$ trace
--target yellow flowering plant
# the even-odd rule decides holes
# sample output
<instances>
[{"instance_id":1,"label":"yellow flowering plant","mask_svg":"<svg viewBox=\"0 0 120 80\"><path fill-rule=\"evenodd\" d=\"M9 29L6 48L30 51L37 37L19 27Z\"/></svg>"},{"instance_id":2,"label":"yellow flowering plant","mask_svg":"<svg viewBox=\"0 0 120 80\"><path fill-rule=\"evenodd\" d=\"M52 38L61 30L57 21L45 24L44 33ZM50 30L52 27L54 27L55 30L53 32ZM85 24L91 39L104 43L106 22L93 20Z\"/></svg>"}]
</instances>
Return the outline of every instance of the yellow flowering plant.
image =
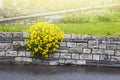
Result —
<instances>
[{"instance_id":1,"label":"yellow flowering plant","mask_svg":"<svg viewBox=\"0 0 120 80\"><path fill-rule=\"evenodd\" d=\"M25 41L26 42L28 47L27 50L32 51L32 55L36 58L45 59L43 58L48 58L49 54L55 52L59 47L59 42L61 42L64 38L64 32L57 26L56 25L45 22L38 22L34 24L30 27L29 34L28 40L27 38Z\"/></svg>"}]
</instances>

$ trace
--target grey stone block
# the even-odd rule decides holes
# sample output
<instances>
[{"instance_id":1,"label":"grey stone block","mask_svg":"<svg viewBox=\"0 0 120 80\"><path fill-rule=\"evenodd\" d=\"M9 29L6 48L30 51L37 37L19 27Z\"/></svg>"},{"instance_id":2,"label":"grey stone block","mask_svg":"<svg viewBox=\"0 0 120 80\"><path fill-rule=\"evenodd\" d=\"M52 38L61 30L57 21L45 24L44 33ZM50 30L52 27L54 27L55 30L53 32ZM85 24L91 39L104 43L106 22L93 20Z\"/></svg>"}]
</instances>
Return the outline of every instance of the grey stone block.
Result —
<instances>
[{"instance_id":1,"label":"grey stone block","mask_svg":"<svg viewBox=\"0 0 120 80\"><path fill-rule=\"evenodd\" d=\"M77 60L77 65L86 65L86 60Z\"/></svg>"},{"instance_id":2,"label":"grey stone block","mask_svg":"<svg viewBox=\"0 0 120 80\"><path fill-rule=\"evenodd\" d=\"M66 61L65 59L65 64L76 64L76 61L78 60L67 59Z\"/></svg>"},{"instance_id":3,"label":"grey stone block","mask_svg":"<svg viewBox=\"0 0 120 80\"><path fill-rule=\"evenodd\" d=\"M12 33L10 32L1 32L0 35L0 37L6 38L4 37L8 38L12 38Z\"/></svg>"},{"instance_id":4,"label":"grey stone block","mask_svg":"<svg viewBox=\"0 0 120 80\"><path fill-rule=\"evenodd\" d=\"M79 59L80 54L74 53L72 53L72 59Z\"/></svg>"},{"instance_id":5,"label":"grey stone block","mask_svg":"<svg viewBox=\"0 0 120 80\"><path fill-rule=\"evenodd\" d=\"M32 62L32 58L23 57L23 61L28 62Z\"/></svg>"},{"instance_id":6,"label":"grey stone block","mask_svg":"<svg viewBox=\"0 0 120 80\"><path fill-rule=\"evenodd\" d=\"M6 55L5 51L0 51L0 56L5 56Z\"/></svg>"},{"instance_id":7,"label":"grey stone block","mask_svg":"<svg viewBox=\"0 0 120 80\"><path fill-rule=\"evenodd\" d=\"M13 48L11 43L0 43L0 48L1 50L5 50L12 49Z\"/></svg>"},{"instance_id":8,"label":"grey stone block","mask_svg":"<svg viewBox=\"0 0 120 80\"><path fill-rule=\"evenodd\" d=\"M67 43L65 42L61 42L59 43L61 47L66 47L67 45Z\"/></svg>"},{"instance_id":9,"label":"grey stone block","mask_svg":"<svg viewBox=\"0 0 120 80\"><path fill-rule=\"evenodd\" d=\"M60 56L60 54L58 53L53 53L53 58L59 58Z\"/></svg>"},{"instance_id":10,"label":"grey stone block","mask_svg":"<svg viewBox=\"0 0 120 80\"><path fill-rule=\"evenodd\" d=\"M111 44L115 44L120 45L120 41L111 41Z\"/></svg>"},{"instance_id":11,"label":"grey stone block","mask_svg":"<svg viewBox=\"0 0 120 80\"><path fill-rule=\"evenodd\" d=\"M118 56L111 56L111 61L120 61L120 57Z\"/></svg>"},{"instance_id":12,"label":"grey stone block","mask_svg":"<svg viewBox=\"0 0 120 80\"><path fill-rule=\"evenodd\" d=\"M31 57L32 56L32 52L26 51L26 55L27 57Z\"/></svg>"},{"instance_id":13,"label":"grey stone block","mask_svg":"<svg viewBox=\"0 0 120 80\"><path fill-rule=\"evenodd\" d=\"M64 38L67 39L71 39L72 37L72 35L70 34L64 34Z\"/></svg>"},{"instance_id":14,"label":"grey stone block","mask_svg":"<svg viewBox=\"0 0 120 80\"><path fill-rule=\"evenodd\" d=\"M115 55L119 55L120 57L120 50L116 50L115 53Z\"/></svg>"},{"instance_id":15,"label":"grey stone block","mask_svg":"<svg viewBox=\"0 0 120 80\"><path fill-rule=\"evenodd\" d=\"M103 36L92 36L92 40L106 40L107 38Z\"/></svg>"},{"instance_id":16,"label":"grey stone block","mask_svg":"<svg viewBox=\"0 0 120 80\"><path fill-rule=\"evenodd\" d=\"M82 53L82 48L69 48L69 52L81 53Z\"/></svg>"},{"instance_id":17,"label":"grey stone block","mask_svg":"<svg viewBox=\"0 0 120 80\"><path fill-rule=\"evenodd\" d=\"M100 55L100 61L110 61L110 56L105 54L106 55Z\"/></svg>"},{"instance_id":18,"label":"grey stone block","mask_svg":"<svg viewBox=\"0 0 120 80\"><path fill-rule=\"evenodd\" d=\"M16 45L14 46L18 45L19 47L19 45L24 46L26 44L22 41L13 41L13 46Z\"/></svg>"},{"instance_id":19,"label":"grey stone block","mask_svg":"<svg viewBox=\"0 0 120 80\"><path fill-rule=\"evenodd\" d=\"M23 36L24 38L28 38L29 34L28 32L23 32Z\"/></svg>"},{"instance_id":20,"label":"grey stone block","mask_svg":"<svg viewBox=\"0 0 120 80\"><path fill-rule=\"evenodd\" d=\"M114 41L119 40L120 40L120 38L119 37L111 36L107 36L107 40L113 41L116 40Z\"/></svg>"},{"instance_id":21,"label":"grey stone block","mask_svg":"<svg viewBox=\"0 0 120 80\"><path fill-rule=\"evenodd\" d=\"M59 64L64 64L65 63L65 59L59 59Z\"/></svg>"},{"instance_id":22,"label":"grey stone block","mask_svg":"<svg viewBox=\"0 0 120 80\"><path fill-rule=\"evenodd\" d=\"M120 49L120 45L117 45L117 49Z\"/></svg>"},{"instance_id":23,"label":"grey stone block","mask_svg":"<svg viewBox=\"0 0 120 80\"><path fill-rule=\"evenodd\" d=\"M77 43L77 47L80 48L87 48L87 43Z\"/></svg>"},{"instance_id":24,"label":"grey stone block","mask_svg":"<svg viewBox=\"0 0 120 80\"><path fill-rule=\"evenodd\" d=\"M82 38L84 40L88 40L92 39L92 37L87 35L83 35Z\"/></svg>"},{"instance_id":25,"label":"grey stone block","mask_svg":"<svg viewBox=\"0 0 120 80\"><path fill-rule=\"evenodd\" d=\"M23 61L23 58L21 57L15 57L15 61L19 62Z\"/></svg>"},{"instance_id":26,"label":"grey stone block","mask_svg":"<svg viewBox=\"0 0 120 80\"><path fill-rule=\"evenodd\" d=\"M83 49L83 53L91 53L91 49Z\"/></svg>"},{"instance_id":27,"label":"grey stone block","mask_svg":"<svg viewBox=\"0 0 120 80\"><path fill-rule=\"evenodd\" d=\"M93 60L99 60L100 59L99 55L93 55Z\"/></svg>"},{"instance_id":28,"label":"grey stone block","mask_svg":"<svg viewBox=\"0 0 120 80\"><path fill-rule=\"evenodd\" d=\"M107 44L107 49L116 49L117 46L114 44Z\"/></svg>"},{"instance_id":29,"label":"grey stone block","mask_svg":"<svg viewBox=\"0 0 120 80\"><path fill-rule=\"evenodd\" d=\"M25 51L18 51L18 56L25 56Z\"/></svg>"},{"instance_id":30,"label":"grey stone block","mask_svg":"<svg viewBox=\"0 0 120 80\"><path fill-rule=\"evenodd\" d=\"M68 50L57 50L57 52L62 53L68 53L70 51Z\"/></svg>"},{"instance_id":31,"label":"grey stone block","mask_svg":"<svg viewBox=\"0 0 120 80\"><path fill-rule=\"evenodd\" d=\"M114 50L106 50L105 49L104 54L113 55L114 55Z\"/></svg>"},{"instance_id":32,"label":"grey stone block","mask_svg":"<svg viewBox=\"0 0 120 80\"><path fill-rule=\"evenodd\" d=\"M80 59L87 60L92 60L92 54L80 54Z\"/></svg>"},{"instance_id":33,"label":"grey stone block","mask_svg":"<svg viewBox=\"0 0 120 80\"><path fill-rule=\"evenodd\" d=\"M50 60L49 65L54 65L52 66L57 65L58 65L59 62L56 60L52 61L51 62Z\"/></svg>"},{"instance_id":34,"label":"grey stone block","mask_svg":"<svg viewBox=\"0 0 120 80\"><path fill-rule=\"evenodd\" d=\"M72 39L80 39L81 37L81 36L76 34L72 34Z\"/></svg>"},{"instance_id":35,"label":"grey stone block","mask_svg":"<svg viewBox=\"0 0 120 80\"><path fill-rule=\"evenodd\" d=\"M99 48L102 49L106 49L106 44L99 44Z\"/></svg>"},{"instance_id":36,"label":"grey stone block","mask_svg":"<svg viewBox=\"0 0 120 80\"><path fill-rule=\"evenodd\" d=\"M98 48L99 44L98 40L94 41L89 41L88 46L88 48Z\"/></svg>"},{"instance_id":37,"label":"grey stone block","mask_svg":"<svg viewBox=\"0 0 120 80\"><path fill-rule=\"evenodd\" d=\"M67 45L67 47L76 47L76 43L70 42L68 42Z\"/></svg>"},{"instance_id":38,"label":"grey stone block","mask_svg":"<svg viewBox=\"0 0 120 80\"><path fill-rule=\"evenodd\" d=\"M104 54L104 50L102 49L92 49L92 53L95 54Z\"/></svg>"},{"instance_id":39,"label":"grey stone block","mask_svg":"<svg viewBox=\"0 0 120 80\"><path fill-rule=\"evenodd\" d=\"M13 38L22 38L23 37L23 33L21 32L14 32L13 34Z\"/></svg>"},{"instance_id":40,"label":"grey stone block","mask_svg":"<svg viewBox=\"0 0 120 80\"><path fill-rule=\"evenodd\" d=\"M6 51L6 56L17 56L17 51Z\"/></svg>"},{"instance_id":41,"label":"grey stone block","mask_svg":"<svg viewBox=\"0 0 120 80\"><path fill-rule=\"evenodd\" d=\"M68 59L66 58L70 59L72 55L71 53L60 53L60 58L61 58Z\"/></svg>"}]
</instances>

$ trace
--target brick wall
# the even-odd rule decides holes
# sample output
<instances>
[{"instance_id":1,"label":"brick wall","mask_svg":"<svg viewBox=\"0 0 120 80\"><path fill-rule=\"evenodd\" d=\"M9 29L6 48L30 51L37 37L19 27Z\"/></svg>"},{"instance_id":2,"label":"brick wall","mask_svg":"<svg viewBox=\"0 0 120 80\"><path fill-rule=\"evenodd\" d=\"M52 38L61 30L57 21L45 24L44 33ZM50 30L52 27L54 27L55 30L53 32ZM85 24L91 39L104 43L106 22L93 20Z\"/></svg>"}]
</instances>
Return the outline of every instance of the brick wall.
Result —
<instances>
[{"instance_id":1,"label":"brick wall","mask_svg":"<svg viewBox=\"0 0 120 80\"><path fill-rule=\"evenodd\" d=\"M28 33L24 32L1 32L0 35L0 63L7 63L24 64L36 64L53 65L87 65L104 66L115 66L120 67L120 37L115 37L109 36L105 37L95 36L80 35L70 34L65 34L65 39L63 43L58 43L60 44L60 48L54 53L49 55L49 58L47 59L42 60L33 58L30 51L26 51L26 47L24 41L25 38L27 38Z\"/></svg>"}]
</instances>

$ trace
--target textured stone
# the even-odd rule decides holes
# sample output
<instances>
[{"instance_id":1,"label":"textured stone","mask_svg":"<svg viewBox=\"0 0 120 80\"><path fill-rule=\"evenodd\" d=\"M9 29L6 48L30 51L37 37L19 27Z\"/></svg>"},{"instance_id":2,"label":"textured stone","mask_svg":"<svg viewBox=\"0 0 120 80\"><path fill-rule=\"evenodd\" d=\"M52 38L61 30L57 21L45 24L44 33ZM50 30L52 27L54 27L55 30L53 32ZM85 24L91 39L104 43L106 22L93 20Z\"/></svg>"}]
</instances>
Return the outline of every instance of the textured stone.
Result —
<instances>
[{"instance_id":1,"label":"textured stone","mask_svg":"<svg viewBox=\"0 0 120 80\"><path fill-rule=\"evenodd\" d=\"M99 55L93 55L93 60L99 60Z\"/></svg>"},{"instance_id":2,"label":"textured stone","mask_svg":"<svg viewBox=\"0 0 120 80\"><path fill-rule=\"evenodd\" d=\"M92 52L94 54L104 54L104 50L102 49L93 49Z\"/></svg>"},{"instance_id":3,"label":"textured stone","mask_svg":"<svg viewBox=\"0 0 120 80\"><path fill-rule=\"evenodd\" d=\"M25 56L25 51L18 51L18 56Z\"/></svg>"},{"instance_id":4,"label":"textured stone","mask_svg":"<svg viewBox=\"0 0 120 80\"><path fill-rule=\"evenodd\" d=\"M58 65L58 61L56 60L52 61L50 61L49 64L52 65Z\"/></svg>"},{"instance_id":5,"label":"textured stone","mask_svg":"<svg viewBox=\"0 0 120 80\"><path fill-rule=\"evenodd\" d=\"M106 49L106 44L99 44L99 48L102 49Z\"/></svg>"},{"instance_id":6,"label":"textured stone","mask_svg":"<svg viewBox=\"0 0 120 80\"><path fill-rule=\"evenodd\" d=\"M107 40L113 41L116 40L114 41L119 40L120 40L120 38L119 37L111 36L107 36Z\"/></svg>"},{"instance_id":7,"label":"textured stone","mask_svg":"<svg viewBox=\"0 0 120 80\"><path fill-rule=\"evenodd\" d=\"M0 43L0 48L1 50L5 50L12 49L12 44L10 43Z\"/></svg>"},{"instance_id":8,"label":"textured stone","mask_svg":"<svg viewBox=\"0 0 120 80\"><path fill-rule=\"evenodd\" d=\"M60 53L60 58L66 58L70 59L72 55L71 53Z\"/></svg>"},{"instance_id":9,"label":"textured stone","mask_svg":"<svg viewBox=\"0 0 120 80\"><path fill-rule=\"evenodd\" d=\"M65 63L65 59L59 59L59 64L64 64Z\"/></svg>"},{"instance_id":10,"label":"textured stone","mask_svg":"<svg viewBox=\"0 0 120 80\"><path fill-rule=\"evenodd\" d=\"M98 48L98 44L99 44L98 40L94 41L89 41L88 46L90 48Z\"/></svg>"},{"instance_id":11,"label":"textured stone","mask_svg":"<svg viewBox=\"0 0 120 80\"><path fill-rule=\"evenodd\" d=\"M115 44L119 45L120 43L120 41L111 41L111 44Z\"/></svg>"},{"instance_id":12,"label":"textured stone","mask_svg":"<svg viewBox=\"0 0 120 80\"><path fill-rule=\"evenodd\" d=\"M80 59L87 60L92 60L92 54L80 54Z\"/></svg>"},{"instance_id":13,"label":"textured stone","mask_svg":"<svg viewBox=\"0 0 120 80\"><path fill-rule=\"evenodd\" d=\"M114 44L107 44L107 49L116 49L116 45Z\"/></svg>"},{"instance_id":14,"label":"textured stone","mask_svg":"<svg viewBox=\"0 0 120 80\"><path fill-rule=\"evenodd\" d=\"M110 56L106 54L104 55L100 55L100 62L101 60L104 61L110 61Z\"/></svg>"},{"instance_id":15,"label":"textured stone","mask_svg":"<svg viewBox=\"0 0 120 80\"><path fill-rule=\"evenodd\" d=\"M28 32L23 32L23 36L24 38L28 38L29 34Z\"/></svg>"},{"instance_id":16,"label":"textured stone","mask_svg":"<svg viewBox=\"0 0 120 80\"><path fill-rule=\"evenodd\" d=\"M77 63L75 64L80 65L86 65L86 60L77 60Z\"/></svg>"},{"instance_id":17,"label":"textured stone","mask_svg":"<svg viewBox=\"0 0 120 80\"><path fill-rule=\"evenodd\" d=\"M114 50L106 50L105 49L104 54L113 55L114 55Z\"/></svg>"},{"instance_id":18,"label":"textured stone","mask_svg":"<svg viewBox=\"0 0 120 80\"><path fill-rule=\"evenodd\" d=\"M106 40L106 37L98 36L92 36L92 40Z\"/></svg>"},{"instance_id":19,"label":"textured stone","mask_svg":"<svg viewBox=\"0 0 120 80\"><path fill-rule=\"evenodd\" d=\"M0 56L5 56L6 52L5 54L5 51L0 51Z\"/></svg>"},{"instance_id":20,"label":"textured stone","mask_svg":"<svg viewBox=\"0 0 120 80\"><path fill-rule=\"evenodd\" d=\"M66 61L65 59L65 64L76 64L76 60L68 59Z\"/></svg>"},{"instance_id":21,"label":"textured stone","mask_svg":"<svg viewBox=\"0 0 120 80\"><path fill-rule=\"evenodd\" d=\"M72 39L80 39L81 37L81 36L76 34L72 34Z\"/></svg>"},{"instance_id":22,"label":"textured stone","mask_svg":"<svg viewBox=\"0 0 120 80\"><path fill-rule=\"evenodd\" d=\"M71 39L72 38L71 34L64 34L64 38L67 39Z\"/></svg>"},{"instance_id":23,"label":"textured stone","mask_svg":"<svg viewBox=\"0 0 120 80\"><path fill-rule=\"evenodd\" d=\"M120 61L120 56L111 56L111 61Z\"/></svg>"},{"instance_id":24,"label":"textured stone","mask_svg":"<svg viewBox=\"0 0 120 80\"><path fill-rule=\"evenodd\" d=\"M72 59L79 59L79 55L81 54L73 53L72 54Z\"/></svg>"},{"instance_id":25,"label":"textured stone","mask_svg":"<svg viewBox=\"0 0 120 80\"><path fill-rule=\"evenodd\" d=\"M117 45L117 49L120 49L120 45Z\"/></svg>"},{"instance_id":26,"label":"textured stone","mask_svg":"<svg viewBox=\"0 0 120 80\"><path fill-rule=\"evenodd\" d=\"M32 58L23 57L23 61L28 62L32 62Z\"/></svg>"},{"instance_id":27,"label":"textured stone","mask_svg":"<svg viewBox=\"0 0 120 80\"><path fill-rule=\"evenodd\" d=\"M2 32L0 35L0 37L12 38L12 33L10 32Z\"/></svg>"},{"instance_id":28,"label":"textured stone","mask_svg":"<svg viewBox=\"0 0 120 80\"><path fill-rule=\"evenodd\" d=\"M82 38L84 40L89 40L93 37L87 35L83 35Z\"/></svg>"},{"instance_id":29,"label":"textured stone","mask_svg":"<svg viewBox=\"0 0 120 80\"><path fill-rule=\"evenodd\" d=\"M115 55L119 55L120 57L120 50L116 50L115 53Z\"/></svg>"},{"instance_id":30,"label":"textured stone","mask_svg":"<svg viewBox=\"0 0 120 80\"><path fill-rule=\"evenodd\" d=\"M83 53L91 53L91 49L83 49Z\"/></svg>"},{"instance_id":31,"label":"textured stone","mask_svg":"<svg viewBox=\"0 0 120 80\"><path fill-rule=\"evenodd\" d=\"M32 56L32 52L26 51L26 55L27 57L31 57Z\"/></svg>"},{"instance_id":32,"label":"textured stone","mask_svg":"<svg viewBox=\"0 0 120 80\"><path fill-rule=\"evenodd\" d=\"M6 56L17 56L17 51L6 51Z\"/></svg>"},{"instance_id":33,"label":"textured stone","mask_svg":"<svg viewBox=\"0 0 120 80\"><path fill-rule=\"evenodd\" d=\"M70 42L68 42L67 45L67 47L76 47L76 43Z\"/></svg>"},{"instance_id":34,"label":"textured stone","mask_svg":"<svg viewBox=\"0 0 120 80\"><path fill-rule=\"evenodd\" d=\"M77 43L77 47L82 48L87 48L87 43Z\"/></svg>"},{"instance_id":35,"label":"textured stone","mask_svg":"<svg viewBox=\"0 0 120 80\"><path fill-rule=\"evenodd\" d=\"M65 42L61 42L59 43L61 47L66 47L67 45L67 43Z\"/></svg>"},{"instance_id":36,"label":"textured stone","mask_svg":"<svg viewBox=\"0 0 120 80\"><path fill-rule=\"evenodd\" d=\"M22 41L13 41L13 46L16 45L17 45L20 46L18 45L24 46L26 44Z\"/></svg>"},{"instance_id":37,"label":"textured stone","mask_svg":"<svg viewBox=\"0 0 120 80\"><path fill-rule=\"evenodd\" d=\"M23 58L21 57L15 57L15 61L19 62L23 61Z\"/></svg>"},{"instance_id":38,"label":"textured stone","mask_svg":"<svg viewBox=\"0 0 120 80\"><path fill-rule=\"evenodd\" d=\"M57 50L57 52L62 53L68 53L70 51L68 50Z\"/></svg>"},{"instance_id":39,"label":"textured stone","mask_svg":"<svg viewBox=\"0 0 120 80\"><path fill-rule=\"evenodd\" d=\"M13 38L22 38L23 36L22 32L14 32L13 34Z\"/></svg>"},{"instance_id":40,"label":"textured stone","mask_svg":"<svg viewBox=\"0 0 120 80\"><path fill-rule=\"evenodd\" d=\"M82 53L82 48L69 48L69 52L81 53Z\"/></svg>"},{"instance_id":41,"label":"textured stone","mask_svg":"<svg viewBox=\"0 0 120 80\"><path fill-rule=\"evenodd\" d=\"M59 58L60 56L60 54L58 53L53 53L53 58Z\"/></svg>"}]
</instances>

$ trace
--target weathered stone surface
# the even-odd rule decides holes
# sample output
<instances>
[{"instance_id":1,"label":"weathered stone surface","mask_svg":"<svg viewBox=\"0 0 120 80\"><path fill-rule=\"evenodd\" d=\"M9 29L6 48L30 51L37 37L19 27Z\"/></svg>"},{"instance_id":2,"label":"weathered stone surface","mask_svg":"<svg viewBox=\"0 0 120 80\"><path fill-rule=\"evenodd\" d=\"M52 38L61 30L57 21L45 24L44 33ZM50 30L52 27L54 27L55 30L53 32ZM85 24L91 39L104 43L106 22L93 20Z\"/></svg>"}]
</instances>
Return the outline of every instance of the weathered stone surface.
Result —
<instances>
[{"instance_id":1,"label":"weathered stone surface","mask_svg":"<svg viewBox=\"0 0 120 80\"><path fill-rule=\"evenodd\" d=\"M120 43L120 41L111 41L111 44L115 44L119 45Z\"/></svg>"},{"instance_id":2,"label":"weathered stone surface","mask_svg":"<svg viewBox=\"0 0 120 80\"><path fill-rule=\"evenodd\" d=\"M119 40L120 40L120 38L119 37L111 36L107 36L107 40L113 41L116 40L114 41Z\"/></svg>"},{"instance_id":3,"label":"weathered stone surface","mask_svg":"<svg viewBox=\"0 0 120 80\"><path fill-rule=\"evenodd\" d=\"M77 47L82 48L87 48L87 43L77 43Z\"/></svg>"},{"instance_id":4,"label":"weathered stone surface","mask_svg":"<svg viewBox=\"0 0 120 80\"><path fill-rule=\"evenodd\" d=\"M116 50L115 53L115 55L119 55L120 57L120 50Z\"/></svg>"},{"instance_id":5,"label":"weathered stone surface","mask_svg":"<svg viewBox=\"0 0 120 80\"><path fill-rule=\"evenodd\" d=\"M12 33L10 32L1 32L0 35L0 37L4 38L4 37L8 38L12 38Z\"/></svg>"},{"instance_id":6,"label":"weathered stone surface","mask_svg":"<svg viewBox=\"0 0 120 80\"><path fill-rule=\"evenodd\" d=\"M92 36L92 40L106 40L107 38L103 36Z\"/></svg>"},{"instance_id":7,"label":"weathered stone surface","mask_svg":"<svg viewBox=\"0 0 120 80\"><path fill-rule=\"evenodd\" d=\"M116 45L114 44L107 44L107 49L116 49Z\"/></svg>"},{"instance_id":8,"label":"weathered stone surface","mask_svg":"<svg viewBox=\"0 0 120 80\"><path fill-rule=\"evenodd\" d=\"M65 59L59 59L59 64L64 64L65 63Z\"/></svg>"},{"instance_id":9,"label":"weathered stone surface","mask_svg":"<svg viewBox=\"0 0 120 80\"><path fill-rule=\"evenodd\" d=\"M23 61L28 62L32 62L32 58L23 57Z\"/></svg>"},{"instance_id":10,"label":"weathered stone surface","mask_svg":"<svg viewBox=\"0 0 120 80\"><path fill-rule=\"evenodd\" d=\"M99 58L99 55L93 55L93 60L99 60L100 56Z\"/></svg>"},{"instance_id":11,"label":"weathered stone surface","mask_svg":"<svg viewBox=\"0 0 120 80\"><path fill-rule=\"evenodd\" d=\"M66 47L67 45L67 43L65 42L61 42L59 43L61 47Z\"/></svg>"},{"instance_id":12,"label":"weathered stone surface","mask_svg":"<svg viewBox=\"0 0 120 80\"><path fill-rule=\"evenodd\" d=\"M14 46L18 45L19 47L19 45L24 46L26 44L22 41L13 41L13 46L16 45Z\"/></svg>"},{"instance_id":13,"label":"weathered stone surface","mask_svg":"<svg viewBox=\"0 0 120 80\"><path fill-rule=\"evenodd\" d=\"M60 58L66 58L70 59L72 55L71 53L60 53Z\"/></svg>"},{"instance_id":14,"label":"weathered stone surface","mask_svg":"<svg viewBox=\"0 0 120 80\"><path fill-rule=\"evenodd\" d=\"M31 57L32 56L32 52L26 51L26 55L27 57Z\"/></svg>"},{"instance_id":15,"label":"weathered stone surface","mask_svg":"<svg viewBox=\"0 0 120 80\"><path fill-rule=\"evenodd\" d=\"M65 39L71 39L72 35L70 34L64 34Z\"/></svg>"},{"instance_id":16,"label":"weathered stone surface","mask_svg":"<svg viewBox=\"0 0 120 80\"><path fill-rule=\"evenodd\" d=\"M83 49L83 53L91 53L91 49Z\"/></svg>"},{"instance_id":17,"label":"weathered stone surface","mask_svg":"<svg viewBox=\"0 0 120 80\"><path fill-rule=\"evenodd\" d=\"M17 56L17 51L6 51L6 56Z\"/></svg>"},{"instance_id":18,"label":"weathered stone surface","mask_svg":"<svg viewBox=\"0 0 120 80\"><path fill-rule=\"evenodd\" d=\"M14 32L13 34L13 38L19 38L23 37L23 33L21 32Z\"/></svg>"},{"instance_id":19,"label":"weathered stone surface","mask_svg":"<svg viewBox=\"0 0 120 80\"><path fill-rule=\"evenodd\" d=\"M104 61L110 61L110 56L106 54L104 55L100 55L100 62L101 60Z\"/></svg>"},{"instance_id":20,"label":"weathered stone surface","mask_svg":"<svg viewBox=\"0 0 120 80\"><path fill-rule=\"evenodd\" d=\"M111 61L120 61L120 56L111 56Z\"/></svg>"},{"instance_id":21,"label":"weathered stone surface","mask_svg":"<svg viewBox=\"0 0 120 80\"><path fill-rule=\"evenodd\" d=\"M6 55L5 51L0 51L0 56L5 56Z\"/></svg>"},{"instance_id":22,"label":"weathered stone surface","mask_svg":"<svg viewBox=\"0 0 120 80\"><path fill-rule=\"evenodd\" d=\"M84 40L89 40L93 37L87 35L83 35L82 38Z\"/></svg>"},{"instance_id":23,"label":"weathered stone surface","mask_svg":"<svg viewBox=\"0 0 120 80\"><path fill-rule=\"evenodd\" d=\"M92 54L80 54L80 59L87 60L92 60Z\"/></svg>"},{"instance_id":24,"label":"weathered stone surface","mask_svg":"<svg viewBox=\"0 0 120 80\"><path fill-rule=\"evenodd\" d=\"M62 53L68 53L70 51L68 50L57 50L57 52Z\"/></svg>"},{"instance_id":25,"label":"weathered stone surface","mask_svg":"<svg viewBox=\"0 0 120 80\"><path fill-rule=\"evenodd\" d=\"M18 51L18 56L25 56L25 51Z\"/></svg>"},{"instance_id":26,"label":"weathered stone surface","mask_svg":"<svg viewBox=\"0 0 120 80\"><path fill-rule=\"evenodd\" d=\"M106 49L106 44L99 44L99 48L102 49Z\"/></svg>"},{"instance_id":27,"label":"weathered stone surface","mask_svg":"<svg viewBox=\"0 0 120 80\"><path fill-rule=\"evenodd\" d=\"M102 49L93 49L92 52L94 54L104 54L104 50Z\"/></svg>"},{"instance_id":28,"label":"weathered stone surface","mask_svg":"<svg viewBox=\"0 0 120 80\"><path fill-rule=\"evenodd\" d=\"M53 58L59 58L60 56L60 54L58 53L53 53Z\"/></svg>"},{"instance_id":29,"label":"weathered stone surface","mask_svg":"<svg viewBox=\"0 0 120 80\"><path fill-rule=\"evenodd\" d=\"M104 50L104 54L113 55L114 55L114 50Z\"/></svg>"},{"instance_id":30,"label":"weathered stone surface","mask_svg":"<svg viewBox=\"0 0 120 80\"><path fill-rule=\"evenodd\" d=\"M54 61L50 61L49 64L50 65L58 65L58 61L56 60L52 60Z\"/></svg>"},{"instance_id":31,"label":"weathered stone surface","mask_svg":"<svg viewBox=\"0 0 120 80\"><path fill-rule=\"evenodd\" d=\"M79 59L79 55L81 54L73 53L72 54L72 59Z\"/></svg>"},{"instance_id":32,"label":"weathered stone surface","mask_svg":"<svg viewBox=\"0 0 120 80\"><path fill-rule=\"evenodd\" d=\"M69 48L69 52L81 53L82 53L82 48Z\"/></svg>"},{"instance_id":33,"label":"weathered stone surface","mask_svg":"<svg viewBox=\"0 0 120 80\"><path fill-rule=\"evenodd\" d=\"M99 43L97 39L96 41L89 41L88 46L90 48L98 48Z\"/></svg>"},{"instance_id":34,"label":"weathered stone surface","mask_svg":"<svg viewBox=\"0 0 120 80\"><path fill-rule=\"evenodd\" d=\"M15 57L15 61L19 62L23 61L23 58L21 57Z\"/></svg>"},{"instance_id":35,"label":"weathered stone surface","mask_svg":"<svg viewBox=\"0 0 120 80\"><path fill-rule=\"evenodd\" d=\"M70 42L68 42L67 45L67 47L76 47L76 43Z\"/></svg>"},{"instance_id":36,"label":"weathered stone surface","mask_svg":"<svg viewBox=\"0 0 120 80\"><path fill-rule=\"evenodd\" d=\"M80 35L72 34L72 39L80 39L82 37Z\"/></svg>"},{"instance_id":37,"label":"weathered stone surface","mask_svg":"<svg viewBox=\"0 0 120 80\"><path fill-rule=\"evenodd\" d=\"M28 32L23 32L23 36L24 38L28 38L29 34Z\"/></svg>"},{"instance_id":38,"label":"weathered stone surface","mask_svg":"<svg viewBox=\"0 0 120 80\"><path fill-rule=\"evenodd\" d=\"M86 65L86 60L77 60L77 63L75 64L80 65Z\"/></svg>"},{"instance_id":39,"label":"weathered stone surface","mask_svg":"<svg viewBox=\"0 0 120 80\"><path fill-rule=\"evenodd\" d=\"M120 49L120 45L117 45L117 49Z\"/></svg>"},{"instance_id":40,"label":"weathered stone surface","mask_svg":"<svg viewBox=\"0 0 120 80\"><path fill-rule=\"evenodd\" d=\"M66 61L65 59L65 64L76 64L76 60L68 59Z\"/></svg>"},{"instance_id":41,"label":"weathered stone surface","mask_svg":"<svg viewBox=\"0 0 120 80\"><path fill-rule=\"evenodd\" d=\"M0 50L5 50L12 49L12 44L10 43L0 43Z\"/></svg>"}]
</instances>

